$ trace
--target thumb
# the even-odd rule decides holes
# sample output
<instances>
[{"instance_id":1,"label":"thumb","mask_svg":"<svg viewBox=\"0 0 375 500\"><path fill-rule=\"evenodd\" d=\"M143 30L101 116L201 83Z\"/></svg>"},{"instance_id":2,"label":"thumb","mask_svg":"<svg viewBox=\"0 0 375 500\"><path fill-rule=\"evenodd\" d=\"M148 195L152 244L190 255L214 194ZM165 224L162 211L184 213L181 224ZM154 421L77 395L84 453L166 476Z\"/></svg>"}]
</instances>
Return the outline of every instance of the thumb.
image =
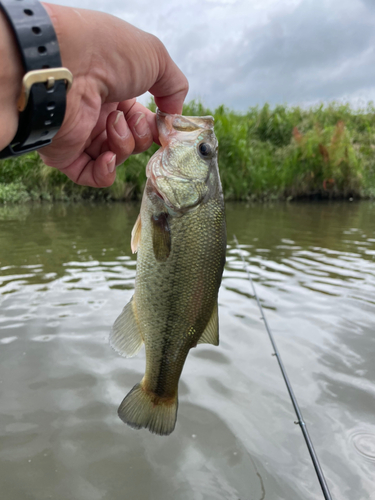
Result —
<instances>
[{"instance_id":1,"label":"thumb","mask_svg":"<svg viewBox=\"0 0 375 500\"><path fill-rule=\"evenodd\" d=\"M156 104L161 111L172 114L181 114L184 101L189 89L188 80L171 58L165 47L161 43L162 47L162 53L159 59L160 66L159 77L154 85L148 90L154 97Z\"/></svg>"}]
</instances>

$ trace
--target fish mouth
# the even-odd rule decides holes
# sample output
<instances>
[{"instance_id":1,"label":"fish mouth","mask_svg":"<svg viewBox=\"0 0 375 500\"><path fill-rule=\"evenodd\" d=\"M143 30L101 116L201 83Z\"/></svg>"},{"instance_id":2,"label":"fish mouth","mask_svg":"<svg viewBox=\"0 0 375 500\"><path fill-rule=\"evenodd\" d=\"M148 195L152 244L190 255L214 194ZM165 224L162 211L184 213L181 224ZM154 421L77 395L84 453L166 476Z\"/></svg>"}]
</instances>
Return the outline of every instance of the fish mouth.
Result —
<instances>
[{"instance_id":1,"label":"fish mouth","mask_svg":"<svg viewBox=\"0 0 375 500\"><path fill-rule=\"evenodd\" d=\"M162 147L164 148L168 146L172 138L182 133L187 133L197 134L204 130L214 130L214 120L212 116L197 117L193 116L186 116L175 114L168 114L157 109L156 115L157 119L157 126L159 134L159 139ZM185 136L188 140L188 135Z\"/></svg>"},{"instance_id":2,"label":"fish mouth","mask_svg":"<svg viewBox=\"0 0 375 500\"><path fill-rule=\"evenodd\" d=\"M212 116L199 117L191 116L184 116L175 114L171 115L157 110L156 114L157 120L157 125L161 147L151 158L147 164L146 175L149 180L153 190L154 195L161 199L168 208L175 211L181 208L175 191L177 185L181 186L182 183L190 184L192 180L189 176L180 169L173 166L173 162L177 161L173 158L173 150L183 145L194 148L202 138L208 135L214 134L214 120ZM185 189L190 192L188 188Z\"/></svg>"}]
</instances>

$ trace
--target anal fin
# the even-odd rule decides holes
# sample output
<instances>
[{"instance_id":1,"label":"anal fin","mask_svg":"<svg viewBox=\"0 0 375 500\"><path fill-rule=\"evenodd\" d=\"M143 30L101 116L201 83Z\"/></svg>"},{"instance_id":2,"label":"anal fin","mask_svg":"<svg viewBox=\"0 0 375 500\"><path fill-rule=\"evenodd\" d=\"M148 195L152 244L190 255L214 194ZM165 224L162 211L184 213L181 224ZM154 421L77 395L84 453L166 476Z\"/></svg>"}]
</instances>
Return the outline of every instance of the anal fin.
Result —
<instances>
[{"instance_id":1,"label":"anal fin","mask_svg":"<svg viewBox=\"0 0 375 500\"><path fill-rule=\"evenodd\" d=\"M218 317L218 304L216 300L211 317L205 329L197 343L199 344L206 343L211 344L217 346L219 345Z\"/></svg>"},{"instance_id":2,"label":"anal fin","mask_svg":"<svg viewBox=\"0 0 375 500\"><path fill-rule=\"evenodd\" d=\"M140 329L134 313L134 303L133 297L124 308L122 312L116 320L112 328L110 336L110 346L121 355L125 357L132 357L139 351L143 343Z\"/></svg>"}]
</instances>

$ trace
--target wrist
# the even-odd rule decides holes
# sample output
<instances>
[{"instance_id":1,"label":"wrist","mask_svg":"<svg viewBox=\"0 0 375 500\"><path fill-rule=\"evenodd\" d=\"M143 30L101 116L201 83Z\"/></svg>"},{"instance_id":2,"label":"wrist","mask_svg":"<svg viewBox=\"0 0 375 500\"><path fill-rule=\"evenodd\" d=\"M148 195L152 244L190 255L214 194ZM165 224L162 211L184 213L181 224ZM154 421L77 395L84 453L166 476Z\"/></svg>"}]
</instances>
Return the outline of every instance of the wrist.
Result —
<instances>
[{"instance_id":1,"label":"wrist","mask_svg":"<svg viewBox=\"0 0 375 500\"><path fill-rule=\"evenodd\" d=\"M0 107L1 111L0 116L0 151L10 143L16 133L18 125L18 116L17 101L21 91L22 79L24 72L19 51L11 28L4 14L0 10L0 52L1 56L0 61Z\"/></svg>"}]
</instances>

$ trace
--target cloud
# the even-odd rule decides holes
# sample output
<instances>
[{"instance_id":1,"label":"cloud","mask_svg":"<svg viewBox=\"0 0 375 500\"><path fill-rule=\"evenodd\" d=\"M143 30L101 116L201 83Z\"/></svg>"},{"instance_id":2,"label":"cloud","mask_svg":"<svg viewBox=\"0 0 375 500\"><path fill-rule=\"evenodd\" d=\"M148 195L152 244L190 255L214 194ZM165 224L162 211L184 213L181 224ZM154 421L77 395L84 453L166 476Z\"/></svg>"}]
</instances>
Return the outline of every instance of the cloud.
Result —
<instances>
[{"instance_id":1,"label":"cloud","mask_svg":"<svg viewBox=\"0 0 375 500\"><path fill-rule=\"evenodd\" d=\"M286 102L292 104L345 98L349 99L359 93L373 93L375 86L375 40L374 31L375 11L370 11L360 2L341 2L339 9L334 9L338 2L311 1L307 0L302 2L290 12L274 14L264 25L243 29L239 38L235 41L216 46L209 57L201 58L195 57L196 63L194 73L189 66L188 76L193 80L192 93L198 92L198 82L203 74L203 85L207 99L214 105L221 102L238 109L246 109L249 105L262 104L267 101L273 104Z\"/></svg>"},{"instance_id":2,"label":"cloud","mask_svg":"<svg viewBox=\"0 0 375 500\"><path fill-rule=\"evenodd\" d=\"M133 2L91 0L82 0L80 6L110 12L159 37L167 47L171 55L190 80L189 98L201 98L205 104L215 107L221 104L240 110L265 102L276 103L301 104L332 100L349 100L354 103L375 97L375 5L372 0L254 0L189 0L182 2L140 0ZM67 0L63 3L74 5L74 0Z\"/></svg>"}]
</instances>

